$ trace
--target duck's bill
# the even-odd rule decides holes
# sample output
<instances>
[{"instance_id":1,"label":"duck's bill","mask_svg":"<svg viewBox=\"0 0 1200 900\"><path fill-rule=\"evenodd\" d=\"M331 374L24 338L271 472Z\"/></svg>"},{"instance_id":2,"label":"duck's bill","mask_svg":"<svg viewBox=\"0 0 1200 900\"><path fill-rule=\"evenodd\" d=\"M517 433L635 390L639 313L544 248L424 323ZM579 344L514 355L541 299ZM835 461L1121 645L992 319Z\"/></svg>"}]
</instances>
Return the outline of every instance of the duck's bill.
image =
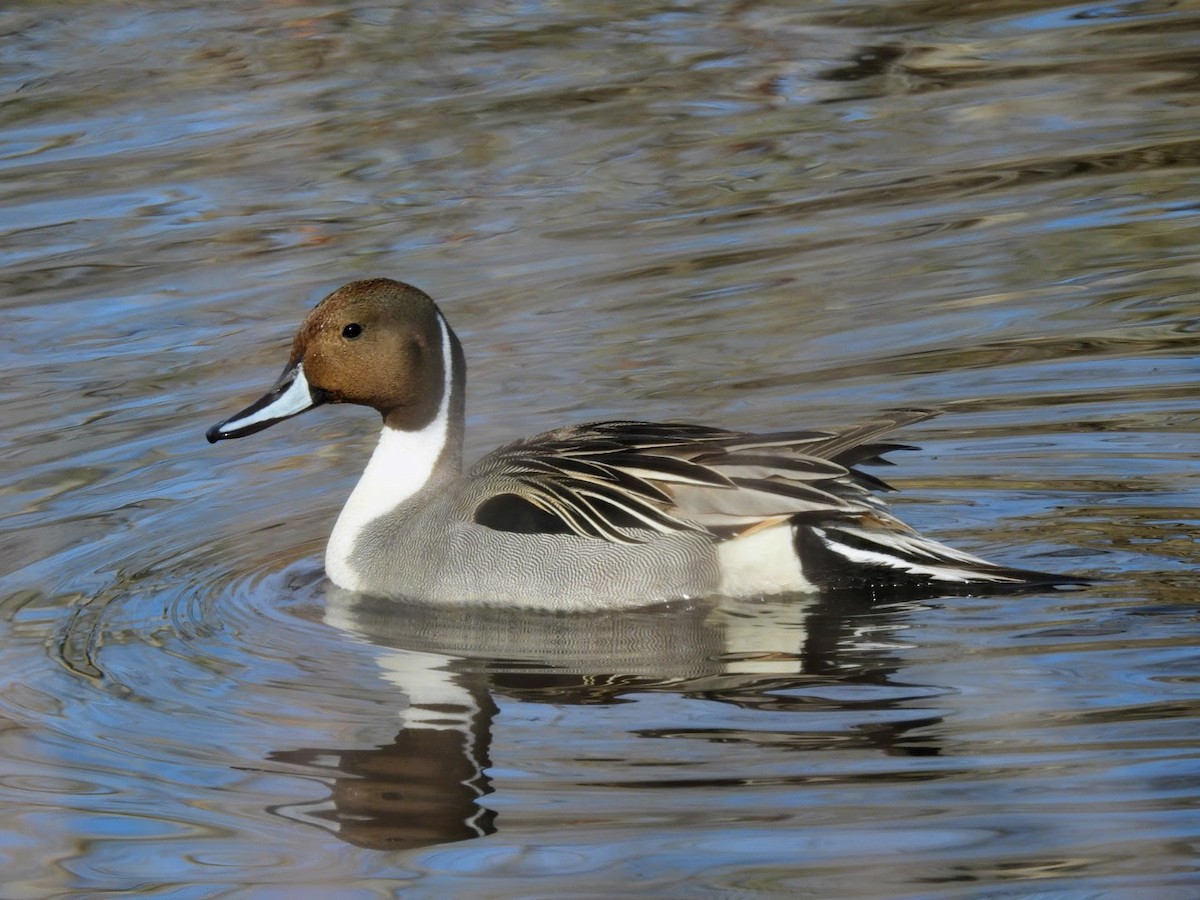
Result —
<instances>
[{"instance_id":1,"label":"duck's bill","mask_svg":"<svg viewBox=\"0 0 1200 900\"><path fill-rule=\"evenodd\" d=\"M299 414L320 404L323 400L320 393L311 389L304 375L302 362L287 368L270 391L250 406L206 431L207 440L212 444L220 440L244 437L265 429L278 422Z\"/></svg>"}]
</instances>

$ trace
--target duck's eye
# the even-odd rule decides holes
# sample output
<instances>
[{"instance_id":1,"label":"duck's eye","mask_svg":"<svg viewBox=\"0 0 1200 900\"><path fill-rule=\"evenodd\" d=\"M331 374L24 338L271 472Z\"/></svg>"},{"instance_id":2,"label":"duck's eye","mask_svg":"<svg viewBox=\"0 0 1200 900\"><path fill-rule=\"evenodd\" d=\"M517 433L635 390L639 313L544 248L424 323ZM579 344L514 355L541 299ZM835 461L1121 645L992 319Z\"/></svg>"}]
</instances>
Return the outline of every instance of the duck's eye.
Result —
<instances>
[{"instance_id":1,"label":"duck's eye","mask_svg":"<svg viewBox=\"0 0 1200 900\"><path fill-rule=\"evenodd\" d=\"M362 326L356 322L345 325L342 331L343 338L350 339L354 339L360 336L363 330Z\"/></svg>"}]
</instances>

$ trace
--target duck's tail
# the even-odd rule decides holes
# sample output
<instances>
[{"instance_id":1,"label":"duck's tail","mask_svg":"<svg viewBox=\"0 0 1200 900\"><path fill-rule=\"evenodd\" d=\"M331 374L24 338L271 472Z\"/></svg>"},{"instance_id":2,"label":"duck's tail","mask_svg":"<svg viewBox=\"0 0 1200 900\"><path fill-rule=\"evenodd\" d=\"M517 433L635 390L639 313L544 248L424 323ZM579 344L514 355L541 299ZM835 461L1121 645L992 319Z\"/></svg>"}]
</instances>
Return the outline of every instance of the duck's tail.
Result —
<instances>
[{"instance_id":1,"label":"duck's tail","mask_svg":"<svg viewBox=\"0 0 1200 900\"><path fill-rule=\"evenodd\" d=\"M972 593L1018 591L1052 586L1083 585L1090 583L1090 579L998 565L923 536L886 512L874 511L868 514L807 524L797 521L796 536L797 550L806 578L825 589L887 588L936 590L952 593Z\"/></svg>"}]
</instances>

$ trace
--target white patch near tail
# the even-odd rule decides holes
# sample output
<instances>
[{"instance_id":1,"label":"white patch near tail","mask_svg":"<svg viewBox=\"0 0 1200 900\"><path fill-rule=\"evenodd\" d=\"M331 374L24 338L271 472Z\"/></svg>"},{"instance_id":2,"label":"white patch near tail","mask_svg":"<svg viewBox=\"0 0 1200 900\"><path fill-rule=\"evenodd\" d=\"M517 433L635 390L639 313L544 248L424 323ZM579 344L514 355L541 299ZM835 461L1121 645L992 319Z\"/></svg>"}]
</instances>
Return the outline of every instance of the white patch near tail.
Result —
<instances>
[{"instance_id":1,"label":"white patch near tail","mask_svg":"<svg viewBox=\"0 0 1200 900\"><path fill-rule=\"evenodd\" d=\"M718 545L718 562L721 574L719 593L728 596L744 596L793 592L813 592L818 588L804 576L795 546L794 526L786 522L726 541Z\"/></svg>"}]
</instances>

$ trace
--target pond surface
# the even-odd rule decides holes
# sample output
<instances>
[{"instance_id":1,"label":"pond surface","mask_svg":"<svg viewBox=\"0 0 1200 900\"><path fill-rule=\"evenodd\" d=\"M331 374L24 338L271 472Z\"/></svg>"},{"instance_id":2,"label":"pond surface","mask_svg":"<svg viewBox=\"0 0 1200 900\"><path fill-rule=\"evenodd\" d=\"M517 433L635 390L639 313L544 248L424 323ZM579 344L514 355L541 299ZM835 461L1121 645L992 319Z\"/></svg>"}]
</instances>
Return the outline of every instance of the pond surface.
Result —
<instances>
[{"instance_id":1,"label":"pond surface","mask_svg":"<svg viewBox=\"0 0 1200 900\"><path fill-rule=\"evenodd\" d=\"M1191 3L682 2L362 3L8 2L0 12L0 193L2 467L0 542L0 865L7 899L123 891L172 896L562 896L1195 897L1200 890L1200 477L1195 460L1200 428L1200 7ZM470 453L554 425L628 415L763 430L849 423L891 406L937 407L944 413L899 435L924 450L894 455L899 514L931 535L1004 563L1108 578L1089 589L996 598L805 597L712 601L580 617L373 602L331 589L320 571L324 540L370 449L379 423L364 409L324 409L246 440L208 447L203 430L260 394L281 368L293 330L313 301L342 282L371 275L404 277L438 297L468 349Z\"/></svg>"}]
</instances>

